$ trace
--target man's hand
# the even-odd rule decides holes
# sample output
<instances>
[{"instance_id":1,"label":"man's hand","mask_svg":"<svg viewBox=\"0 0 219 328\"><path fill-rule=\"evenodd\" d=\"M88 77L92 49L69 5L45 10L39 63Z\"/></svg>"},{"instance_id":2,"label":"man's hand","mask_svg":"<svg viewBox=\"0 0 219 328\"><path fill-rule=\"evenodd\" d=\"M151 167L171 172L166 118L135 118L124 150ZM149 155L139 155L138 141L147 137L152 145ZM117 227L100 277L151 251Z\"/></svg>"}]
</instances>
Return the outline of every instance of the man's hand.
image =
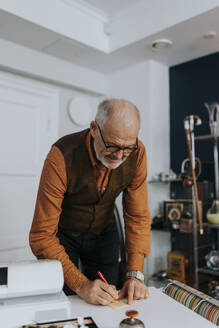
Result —
<instances>
[{"instance_id":1,"label":"man's hand","mask_svg":"<svg viewBox=\"0 0 219 328\"><path fill-rule=\"evenodd\" d=\"M133 300L136 300L148 298L149 294L147 286L142 282L139 280L135 278L129 278L124 284L119 294L119 298L121 299L127 296L128 300L128 304L132 304Z\"/></svg>"},{"instance_id":2,"label":"man's hand","mask_svg":"<svg viewBox=\"0 0 219 328\"><path fill-rule=\"evenodd\" d=\"M107 305L110 303L114 300L118 298L118 293L115 286L111 285L105 283L99 279L96 279L98 280L92 281L88 280L79 287L76 289L76 293L83 299L88 303L93 304Z\"/></svg>"}]
</instances>

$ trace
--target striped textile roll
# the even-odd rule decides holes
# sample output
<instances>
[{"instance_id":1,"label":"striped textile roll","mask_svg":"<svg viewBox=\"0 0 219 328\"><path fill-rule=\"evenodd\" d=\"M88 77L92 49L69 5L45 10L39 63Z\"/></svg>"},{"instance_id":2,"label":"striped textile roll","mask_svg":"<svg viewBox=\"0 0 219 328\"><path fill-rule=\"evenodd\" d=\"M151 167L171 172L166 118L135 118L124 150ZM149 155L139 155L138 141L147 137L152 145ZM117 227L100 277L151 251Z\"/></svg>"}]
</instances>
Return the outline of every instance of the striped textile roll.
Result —
<instances>
[{"instance_id":1,"label":"striped textile roll","mask_svg":"<svg viewBox=\"0 0 219 328\"><path fill-rule=\"evenodd\" d=\"M178 281L174 280L168 280L168 281L165 287L163 287L163 292L188 308L202 316L216 325L219 326L219 301L218 301L207 295L193 288Z\"/></svg>"}]
</instances>

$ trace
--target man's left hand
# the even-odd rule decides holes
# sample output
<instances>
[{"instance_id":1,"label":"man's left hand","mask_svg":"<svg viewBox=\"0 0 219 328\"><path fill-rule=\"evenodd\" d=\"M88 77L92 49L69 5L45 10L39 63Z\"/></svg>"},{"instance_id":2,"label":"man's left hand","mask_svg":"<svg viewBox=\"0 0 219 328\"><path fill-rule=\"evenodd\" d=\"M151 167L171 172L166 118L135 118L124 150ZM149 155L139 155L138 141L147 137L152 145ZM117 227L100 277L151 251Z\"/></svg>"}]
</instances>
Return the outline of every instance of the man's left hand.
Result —
<instances>
[{"instance_id":1,"label":"man's left hand","mask_svg":"<svg viewBox=\"0 0 219 328\"><path fill-rule=\"evenodd\" d=\"M128 299L128 304L132 304L133 300L136 300L148 298L149 294L147 286L142 282L139 280L135 278L131 278L127 279L122 288L119 294L119 299L123 299L126 295Z\"/></svg>"}]
</instances>

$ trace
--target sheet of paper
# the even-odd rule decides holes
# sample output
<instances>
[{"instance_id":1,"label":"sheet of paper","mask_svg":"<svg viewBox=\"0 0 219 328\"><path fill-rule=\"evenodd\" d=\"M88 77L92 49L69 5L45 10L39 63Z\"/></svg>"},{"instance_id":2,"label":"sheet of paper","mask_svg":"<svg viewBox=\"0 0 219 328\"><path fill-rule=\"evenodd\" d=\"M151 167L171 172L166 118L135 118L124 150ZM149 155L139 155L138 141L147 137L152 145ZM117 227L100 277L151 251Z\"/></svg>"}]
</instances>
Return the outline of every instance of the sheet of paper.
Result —
<instances>
[{"instance_id":1,"label":"sheet of paper","mask_svg":"<svg viewBox=\"0 0 219 328\"><path fill-rule=\"evenodd\" d=\"M118 301L115 300L108 305L109 306L112 308L116 309L121 308L126 306L130 306L129 305L126 300L122 300Z\"/></svg>"}]
</instances>

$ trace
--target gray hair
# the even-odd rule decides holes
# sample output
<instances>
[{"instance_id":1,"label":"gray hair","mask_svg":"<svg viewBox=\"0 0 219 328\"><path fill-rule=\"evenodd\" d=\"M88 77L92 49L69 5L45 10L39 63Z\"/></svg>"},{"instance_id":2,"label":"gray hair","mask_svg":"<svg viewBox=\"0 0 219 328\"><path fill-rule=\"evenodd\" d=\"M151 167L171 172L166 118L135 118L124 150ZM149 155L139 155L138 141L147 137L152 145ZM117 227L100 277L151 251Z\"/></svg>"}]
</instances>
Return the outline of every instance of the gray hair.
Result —
<instances>
[{"instance_id":1,"label":"gray hair","mask_svg":"<svg viewBox=\"0 0 219 328\"><path fill-rule=\"evenodd\" d=\"M104 100L99 104L95 118L95 120L101 128L102 128L107 121L109 119L112 117L112 113L113 105L114 101L118 100L119 101L125 101L123 102L129 103L130 106L131 104L136 111L137 118L140 124L140 114L138 109L135 105L130 102L123 99L115 99L111 98L113 99L106 99Z\"/></svg>"}]
</instances>

